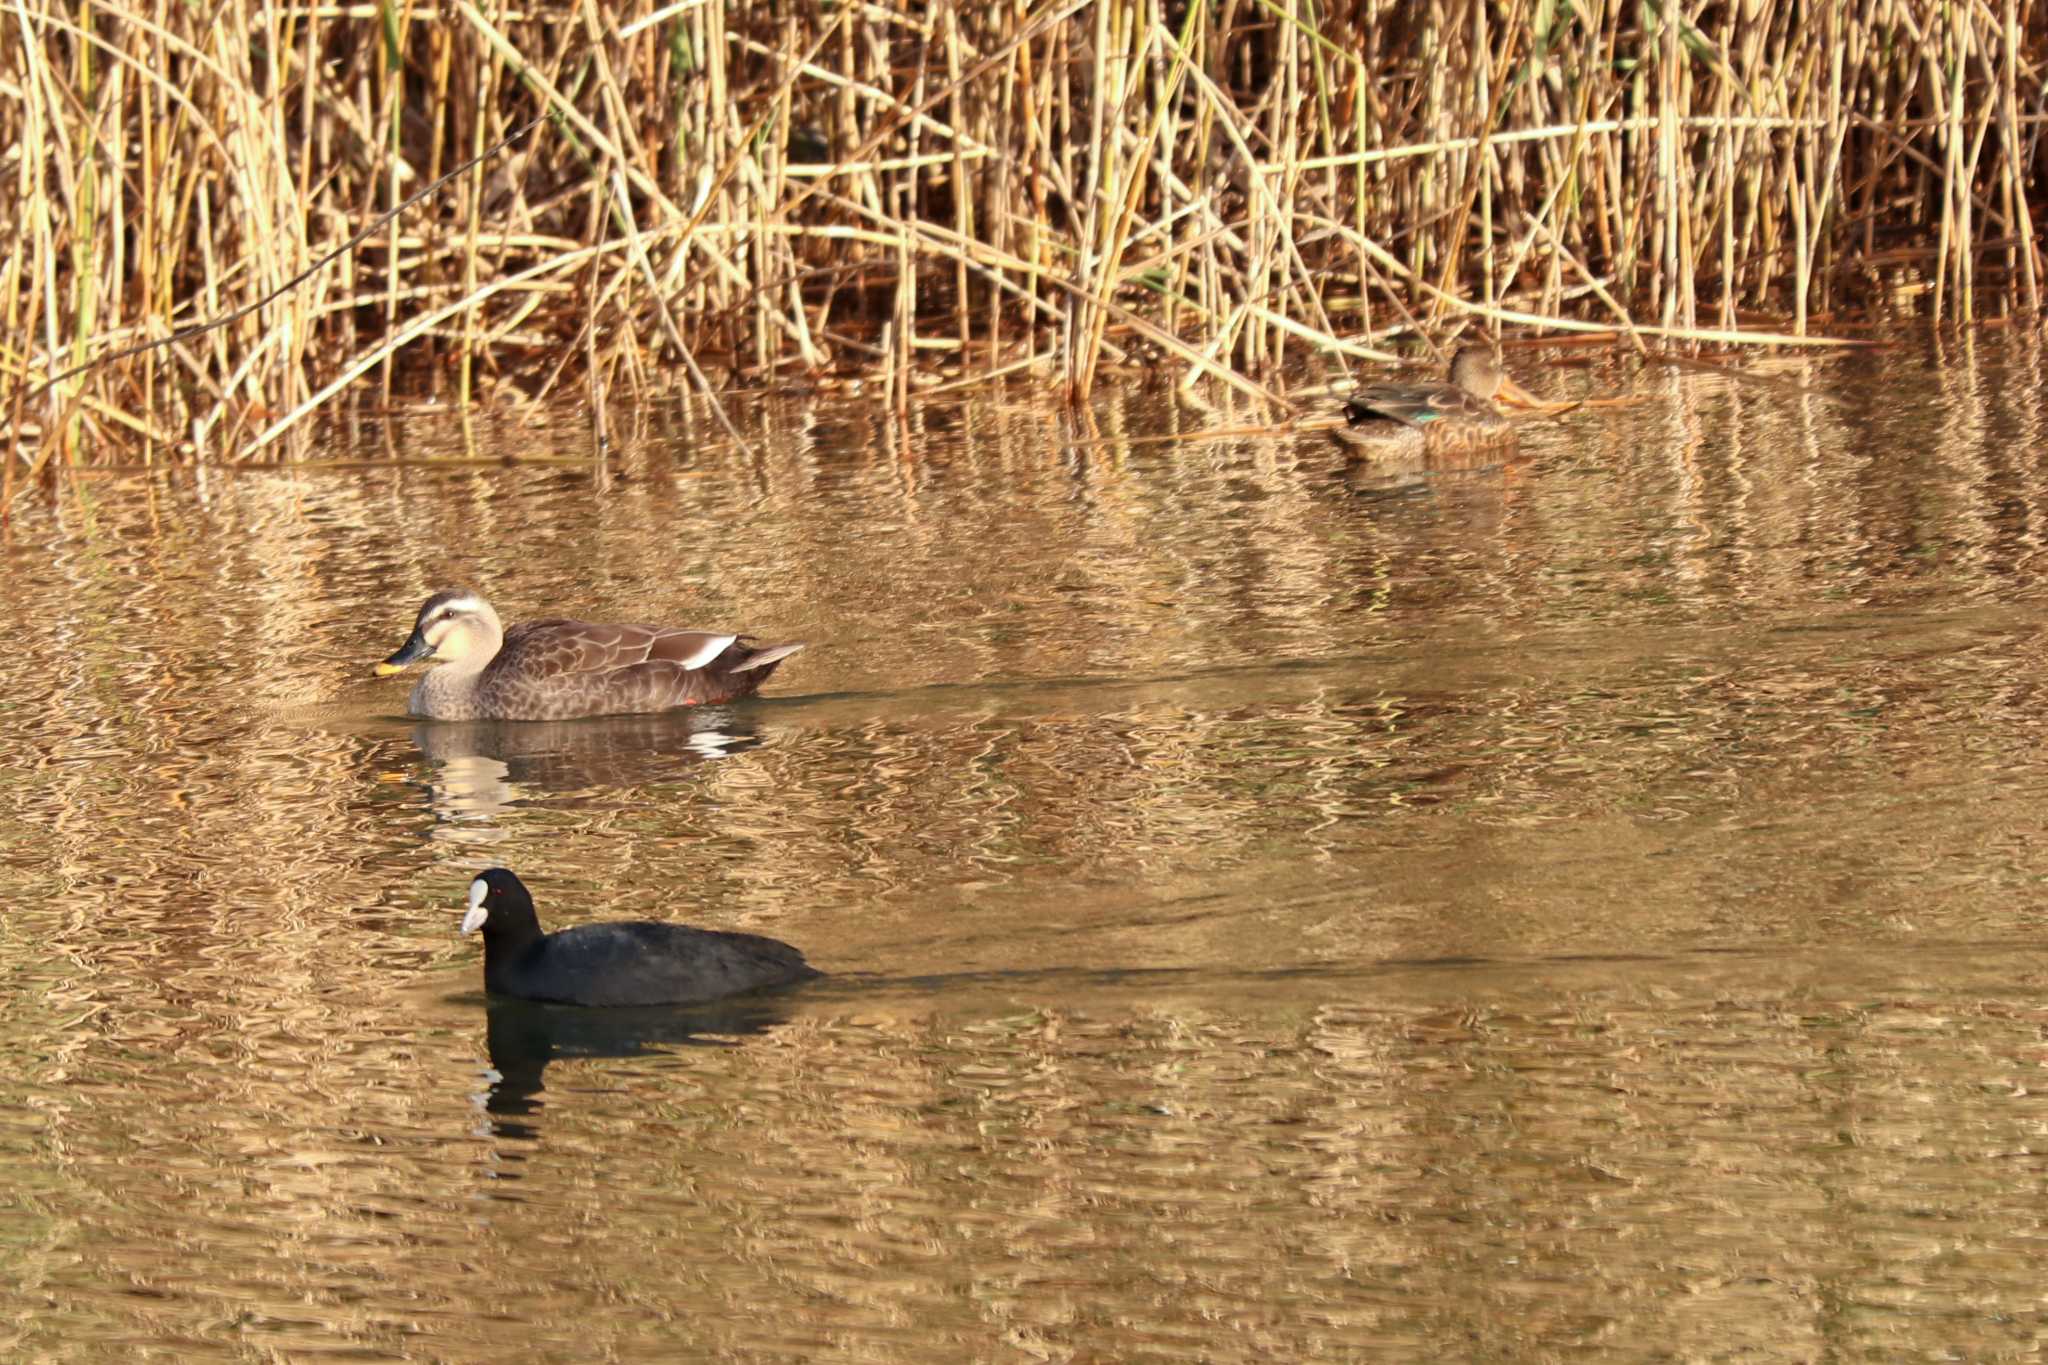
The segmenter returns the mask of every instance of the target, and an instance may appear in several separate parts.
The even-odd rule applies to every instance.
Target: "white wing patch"
[[[705,646],[695,653],[682,659],[682,666],[687,670],[695,670],[705,666],[714,660],[736,641],[737,635],[711,636]]]

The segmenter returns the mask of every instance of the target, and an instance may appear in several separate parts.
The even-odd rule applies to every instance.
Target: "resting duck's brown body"
[[[1522,393],[1505,374],[1498,356],[1488,348],[1466,345],[1455,354],[1446,384],[1431,386],[1384,384],[1364,386],[1353,393],[1344,408],[1345,425],[1332,430],[1337,441],[1367,455],[1410,455],[1433,451],[1513,446],[1517,435],[1510,421],[1495,407],[1494,398],[1505,390]]]
[[[801,643],[759,645],[747,636],[633,624],[599,624],[559,618],[522,623],[505,630],[491,605],[473,593],[454,589],[435,594],[421,608],[411,638],[376,669],[391,674],[425,658],[439,661],[414,689],[407,709],[415,716],[443,720],[552,720],[653,711],[734,700],[754,693],[781,660],[803,648]]]

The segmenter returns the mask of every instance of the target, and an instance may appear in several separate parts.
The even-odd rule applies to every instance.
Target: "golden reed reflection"
[[[109,1055],[64,1080],[27,1076],[42,1177],[29,1199],[63,1221],[9,1243],[11,1283],[65,1307],[61,1319],[17,1319],[17,1347],[111,1349],[123,1341],[180,1342],[404,1354],[427,1332],[447,1358],[819,1351],[937,1360],[1020,1351],[1187,1350],[1225,1359],[1310,1359],[1462,1337],[1484,1353],[1569,1352],[1624,1359],[1651,1335],[1701,1349],[1736,1340],[1773,1359],[1939,1338],[1993,1353],[2013,1338],[2005,1320],[1921,1312],[1963,1285],[1992,1298],[2026,1293],[2032,1220],[2014,1214],[2003,1152],[2023,1148],[2036,1118],[2014,1081],[2039,1063],[2040,986],[1994,992],[1964,1017],[1972,1043],[1955,1046],[1955,985],[1999,981],[2007,969],[1987,954],[1903,973],[1895,961],[1641,963],[1629,987],[1592,964],[1333,974],[1119,974],[830,988],[749,1019],[591,1028],[422,999],[404,1022],[346,1009],[280,1018],[231,1059],[195,1045],[125,1066]],[[1868,1285],[1864,1306],[1845,1318],[1801,1284]],[[194,1124],[186,1096],[196,1070],[221,1082]]]
[[[769,396],[738,406],[757,454],[742,458],[688,405],[646,411],[603,468],[435,464],[456,440],[422,423],[390,427],[391,467],[82,483],[15,510],[0,601],[0,975],[12,1078],[0,1086],[0,1342],[12,1356],[411,1354],[671,1359],[690,1352],[888,1358],[1328,1358],[1424,1350],[1626,1357],[1645,1338],[1686,1354],[2000,1354],[2032,1321],[2031,1221],[2009,1186],[2033,1125],[2043,721],[2041,344],[2020,330],[1997,340],[1904,340],[1874,360],[1639,368],[1562,351],[1549,397],[1638,390],[1644,401],[1532,423],[1512,465],[1360,469],[1320,436],[1155,442],[1247,415],[1180,413],[1160,394],[1113,394],[1083,423],[1021,396],[928,405],[901,424],[846,402]],[[560,610],[757,629],[814,641],[763,700],[722,713],[499,731],[418,725],[364,672],[425,592],[454,581],[486,586],[513,617]],[[755,1021],[535,1025],[488,1006],[454,914],[468,872],[493,861],[548,881],[561,921],[653,915],[773,932],[836,975]],[[506,451],[561,452],[570,427],[473,432]]]

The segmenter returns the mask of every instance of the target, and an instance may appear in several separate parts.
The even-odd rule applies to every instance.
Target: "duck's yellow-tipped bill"
[[[373,672],[380,677],[399,673],[411,664],[433,656],[434,650],[417,626],[403,647],[374,666]]]

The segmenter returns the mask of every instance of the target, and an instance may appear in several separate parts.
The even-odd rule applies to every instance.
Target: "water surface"
[[[0,1350],[15,1359],[1045,1360],[2031,1356],[2047,1329],[2038,1294],[2048,1136],[2044,652],[2043,352],[2034,338],[1904,343],[1879,355],[1646,368],[1578,350],[1528,381],[1554,396],[1638,395],[1532,425],[1514,462],[1365,471],[1317,436],[1155,440],[1236,420],[1121,392],[1080,421],[1020,395],[927,400],[903,423],[844,399],[744,399],[745,452],[696,412],[648,410],[599,466],[574,421],[473,431],[477,451],[569,462],[456,464],[463,434],[421,422],[374,434],[398,466],[92,481],[18,504],[0,551],[0,1032]],[[534,726],[424,725],[403,717],[404,684],[367,677],[431,589],[482,588],[509,618],[565,611],[810,639],[759,701],[674,716]],[[476,944],[454,934],[468,877],[497,862],[523,874],[550,924],[653,915],[789,938],[832,976],[795,994],[696,1011],[575,1012],[486,1000]]]

